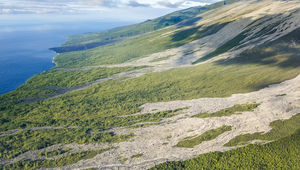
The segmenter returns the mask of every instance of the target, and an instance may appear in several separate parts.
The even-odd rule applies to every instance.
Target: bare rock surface
[[[232,139],[242,134],[271,131],[270,123],[277,120],[288,119],[300,112],[300,74],[295,78],[251,93],[236,94],[226,98],[205,98],[154,103],[147,103],[141,106],[142,110],[139,114],[152,113],[159,111],[172,110],[184,108],[179,115],[163,120],[158,124],[133,129],[123,128],[112,129],[117,134],[132,134],[136,136],[127,141],[109,145],[105,144],[73,145],[59,145],[45,148],[51,150],[59,147],[70,148],[77,152],[89,150],[97,150],[109,147],[115,148],[98,155],[91,159],[79,161],[75,164],[56,169],[86,169],[90,168],[103,169],[145,169],[164,162],[190,159],[205,153],[217,151],[226,151],[236,147],[224,147],[224,145]],[[116,74],[112,76],[66,90],[53,97],[58,97],[64,94],[83,89],[109,80],[120,79],[125,80],[142,76],[150,72],[158,72],[181,67],[193,67],[192,63],[205,56],[235,37],[246,31],[247,37],[239,45],[227,52],[197,65],[222,59],[235,57],[240,53],[245,50],[267,42],[275,40],[300,27],[300,3],[296,0],[285,1],[275,0],[268,0],[258,1],[253,0],[236,3],[198,15],[204,19],[199,20],[196,25],[208,26],[213,24],[230,22],[216,33],[194,41],[177,48],[170,49],[121,64],[110,65],[90,66],[68,69],[63,67],[60,71],[71,71],[86,70],[101,67],[120,67],[151,66],[142,69]],[[224,125],[231,126],[232,130],[224,133],[212,140],[204,142],[192,148],[180,148],[174,146],[180,141],[187,137],[200,135],[209,130],[218,128]],[[245,104],[248,103],[260,103],[259,107],[252,111],[224,117],[198,118],[192,116],[206,112],[211,113],[234,106],[236,104]],[[39,159],[35,156],[42,151],[29,151],[10,161],[12,163],[25,158],[33,160]],[[258,37],[254,36],[267,26],[276,23],[275,30],[269,34]],[[17,130],[0,133],[1,136],[17,133],[21,130]],[[154,62],[152,61],[167,56],[171,57],[161,61]],[[255,140],[250,142],[267,142]],[[142,155],[139,157],[133,157],[138,154]]]
[[[98,155],[92,159],[87,160],[83,160],[73,165],[60,168],[58,169],[78,169],[89,168],[112,169],[122,168],[129,169],[143,169],[152,167],[156,164],[168,161],[184,160],[192,158],[200,154],[216,151],[225,151],[235,148],[222,146],[235,137],[242,134],[261,132],[267,132],[271,130],[269,125],[272,121],[287,119],[300,112],[300,75],[295,78],[263,89],[258,91],[244,94],[235,94],[227,98],[203,98],[191,100],[154,103],[148,103],[142,106],[144,114],[150,112],[154,109],[158,111],[170,110],[186,107],[190,108],[183,110],[184,117],[180,116],[171,118],[167,121],[157,125],[134,129],[127,129],[125,128],[115,129],[116,133],[133,133],[136,135],[133,139],[118,144],[119,147]],[[174,147],[177,143],[187,137],[199,135],[209,130],[224,126],[222,125],[232,126],[232,130],[224,133],[220,135],[215,139],[201,143],[193,148],[184,148]],[[236,104],[254,103],[252,102],[260,103],[259,107],[253,111],[224,117],[200,118],[190,117],[203,112],[212,113],[223,109],[231,107]],[[131,157],[138,154],[143,154],[138,158]],[[122,162],[119,158],[126,158],[129,160]]]
[[[126,62],[121,64],[88,66],[77,68],[58,68],[58,70],[65,71],[75,71],[86,70],[103,67],[111,68],[114,67],[126,67],[149,66],[148,68],[140,69],[123,73],[119,73],[107,78],[101,79],[65,90],[53,97],[58,97],[64,94],[84,89],[91,86],[104,82],[108,80],[123,78],[134,78],[142,76],[150,72],[161,72],[175,68],[196,66],[192,64],[199,59],[209,54],[227,42],[240,35],[243,33],[247,35],[245,39],[241,41],[239,45],[228,51],[220,55],[206,61],[198,63],[197,65],[226,58],[232,58],[237,56],[243,51],[265,43],[273,41],[287,34],[300,27],[300,3],[296,0],[285,1],[275,0],[265,0],[261,1],[251,0],[249,1],[244,1],[206,12],[206,13],[199,15],[202,19],[197,22],[195,26],[200,25],[203,27],[227,22],[229,23],[216,33],[191,42],[179,47],[166,50],[162,52],[155,53],[136,60]],[[266,34],[260,34],[268,25],[273,25],[273,28]],[[167,59],[160,61],[152,62],[157,59],[161,58],[169,56]]]

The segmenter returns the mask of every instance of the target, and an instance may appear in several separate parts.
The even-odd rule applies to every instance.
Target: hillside
[[[279,168],[288,169],[299,169],[300,155],[299,151],[300,75],[300,5],[297,0],[283,1],[276,0],[229,1],[228,6],[221,2],[205,7],[197,7],[181,11],[156,19],[139,24],[98,33],[80,35],[72,37],[62,47],[117,40],[88,49],[73,49],[55,56],[56,67],[33,77],[15,91],[0,96],[0,159],[1,169],[27,169],[50,168],[73,169],[103,168],[148,169],[206,169],[223,167],[227,169],[239,168],[244,169],[250,168],[265,169]]]
[[[223,2],[218,2],[211,5],[194,7],[178,11],[172,13],[152,20],[148,20],[144,22],[138,24],[121,27],[96,33],[92,33],[77,35],[75,35],[68,37],[68,41],[61,47],[56,47],[51,49],[59,53],[84,50],[117,42],[126,40],[135,36],[151,32],[170,26],[177,24],[186,25],[200,19],[196,17],[196,16],[207,11],[223,6]],[[227,0],[227,4],[231,4],[240,0]]]

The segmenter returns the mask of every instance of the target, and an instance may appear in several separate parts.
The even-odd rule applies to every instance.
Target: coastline
[[[50,49],[52,48],[61,47],[68,41],[68,36],[78,35],[106,30],[130,24],[129,22],[114,22],[110,23],[100,22],[96,25],[90,24],[83,22],[72,22],[63,24],[57,23],[52,24],[53,28],[52,27],[37,31],[35,30],[22,30],[22,27],[13,25],[9,26],[12,28],[19,28],[12,32],[0,32],[3,42],[0,38],[0,43],[5,44],[4,48],[0,49],[2,56],[0,66],[0,77],[2,77],[0,84],[0,95],[11,93],[27,82],[31,77],[50,70],[57,67],[58,63],[54,60],[60,53]],[[86,25],[90,25],[90,27],[80,27],[83,23]],[[94,24],[94,21],[88,21]],[[60,26],[64,25],[64,27]]]
[[[4,95],[12,92],[16,90],[25,84],[26,84],[27,81],[31,78],[37,75],[48,71],[56,67],[57,65],[57,63],[55,61],[55,57],[59,55],[60,54],[54,51],[49,48],[48,49],[47,51],[52,53],[53,54],[51,60],[50,64],[51,64],[53,65],[49,67],[51,68],[45,69],[35,74],[33,74],[28,78],[21,84],[19,85],[15,88],[9,91],[2,93],[0,91],[0,95]],[[67,41],[65,39],[61,44],[61,45]]]
[[[54,68],[58,65],[57,64],[55,61],[55,57],[59,55],[61,53],[58,53],[50,49],[49,50],[54,52],[55,54],[55,55],[52,59],[52,63],[56,66],[52,67]],[[52,69],[52,68],[51,67],[51,69]]]

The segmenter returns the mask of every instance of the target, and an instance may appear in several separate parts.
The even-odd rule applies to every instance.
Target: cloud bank
[[[102,11],[124,9],[132,8],[165,9],[179,9],[188,8],[194,6],[201,6],[215,2],[221,0],[3,0],[0,3],[0,14],[69,14],[92,13]]]

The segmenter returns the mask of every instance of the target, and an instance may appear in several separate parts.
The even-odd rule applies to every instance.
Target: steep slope
[[[242,1],[207,11],[186,19],[175,25],[167,27],[119,42],[87,50],[60,54],[54,59],[58,67],[34,77],[16,91],[0,96],[1,133],[0,138],[1,163],[4,168],[27,168],[56,167],[85,169],[90,168],[118,168],[145,169],[167,161],[180,161],[190,159],[205,153],[219,151],[226,153],[222,159],[226,160],[228,153],[245,153],[244,149],[225,152],[252,143],[264,143],[286,137],[283,141],[290,140],[294,144],[298,139],[296,131],[299,127],[300,99],[300,4],[296,1],[265,0],[261,1]],[[171,167],[190,167],[185,163],[171,163]],[[296,161],[300,159],[293,153],[287,153]],[[293,167],[285,162],[283,167]],[[268,166],[275,166],[270,161]],[[167,166],[161,164],[158,168]],[[250,150],[257,148],[250,146]]]
[[[194,18],[201,13],[223,6],[223,2],[219,2],[211,5],[194,7],[175,12],[158,18],[152,20],[148,20],[142,23],[127,26],[104,31],[97,33],[93,33],[78,35],[70,36],[64,46],[92,43],[118,39],[128,37],[134,36],[145,33],[150,32],[169,26],[177,24],[183,21],[185,21],[181,24],[188,24],[200,18]],[[227,0],[227,4],[231,4],[240,0]]]

